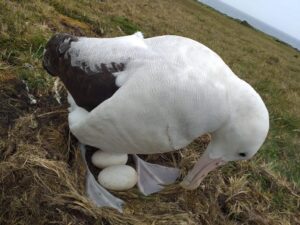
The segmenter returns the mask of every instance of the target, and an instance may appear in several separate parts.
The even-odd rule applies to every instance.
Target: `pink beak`
[[[193,168],[194,169],[190,170],[186,177],[183,180],[180,185],[184,188],[189,190],[193,190],[197,188],[208,173],[218,167],[218,166],[226,164],[226,161],[225,161],[220,158],[215,159],[211,159],[207,153],[205,152],[197,162]]]

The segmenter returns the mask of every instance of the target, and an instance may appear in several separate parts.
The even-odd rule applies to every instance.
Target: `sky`
[[[252,16],[257,19],[262,21],[269,25],[274,27],[283,32],[284,32],[297,39],[300,40],[300,0],[218,0],[225,3],[239,10]]]

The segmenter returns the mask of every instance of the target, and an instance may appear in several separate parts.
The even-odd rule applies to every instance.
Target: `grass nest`
[[[115,195],[123,199],[126,203],[123,215],[113,209],[96,207],[86,196],[84,191],[85,177],[85,169],[76,140],[69,132],[67,121],[67,103],[59,105],[51,95],[38,97],[36,105],[30,105],[26,89],[20,80],[12,76],[6,76],[6,80],[1,83],[0,101],[2,106],[1,112],[0,189],[0,224],[111,224],[115,225],[122,224],[245,224],[253,225],[272,224],[300,224],[299,195],[299,190],[274,174],[264,165],[257,166],[253,161],[228,164],[222,170],[214,171],[208,176],[197,190],[191,191],[184,190],[176,184],[167,187],[160,193],[145,197],[140,194],[136,188],[125,192],[114,192]],[[150,161],[155,161],[165,165],[174,165],[180,167],[184,176],[205,148],[210,140],[209,136],[205,135],[194,142],[186,148],[173,154],[153,155],[145,157]],[[282,207],[278,208],[271,194],[276,192],[289,196],[281,201]]]

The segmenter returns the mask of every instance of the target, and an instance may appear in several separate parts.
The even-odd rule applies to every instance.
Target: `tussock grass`
[[[0,224],[223,224],[258,224],[274,224],[291,225],[300,224],[300,159],[299,150],[300,104],[299,89],[300,53],[294,49],[239,22],[223,16],[213,10],[194,1],[173,0],[111,1],[86,0],[76,1],[65,0],[29,1],[12,1],[0,0],[0,205]],[[78,35],[99,36],[109,37],[133,33],[137,29],[142,30],[146,37],[165,34],[175,34],[189,37],[198,40],[217,52],[232,69],[237,74],[255,87],[262,96],[270,112],[271,128],[267,141],[254,159],[246,162],[234,162],[210,174],[196,191],[185,191],[176,184],[167,187],[162,193],[144,197],[135,188],[129,191],[113,193],[127,202],[122,215],[111,209],[97,208],[86,197],[84,193],[85,168],[80,156],[76,141],[69,133],[67,122],[67,107],[64,89],[58,89],[62,97],[62,106],[55,100],[53,88],[54,80],[44,72],[41,66],[43,47],[50,36],[56,32],[66,32]],[[155,160],[167,165],[178,165],[184,176],[203,151],[209,141],[209,135],[198,139],[185,149],[174,154],[156,155],[149,156],[148,160]],[[25,84],[27,84],[30,92],[37,100],[37,104],[31,104]]]

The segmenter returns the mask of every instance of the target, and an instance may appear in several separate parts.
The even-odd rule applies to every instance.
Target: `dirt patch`
[[[15,119],[19,117],[28,111],[28,100],[27,93],[25,89],[25,84],[14,76],[9,74],[4,74],[3,78],[0,83],[0,106],[1,104],[0,113],[0,127],[1,125],[0,134],[1,136],[6,135],[9,127],[13,125]]]

